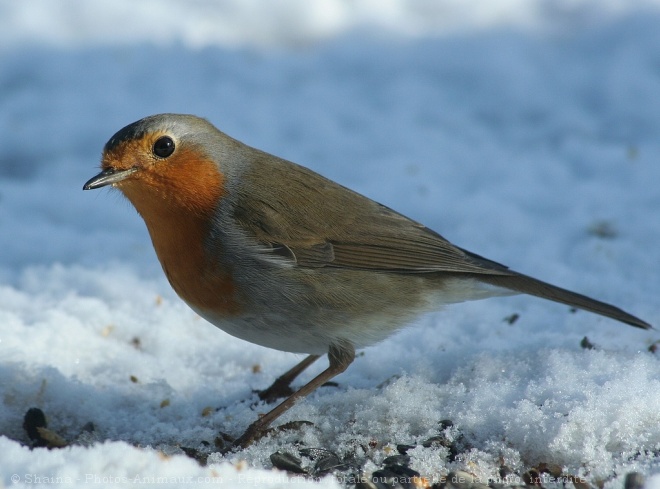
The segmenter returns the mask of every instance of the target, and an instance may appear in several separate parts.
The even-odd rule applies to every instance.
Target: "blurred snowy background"
[[[101,147],[116,130],[145,115],[162,112],[195,113],[246,143],[307,166],[428,225],[458,245],[542,279],[615,304],[660,327],[660,0],[392,0],[168,1],[0,0],[0,454],[0,486],[27,487],[61,477],[75,486],[163,478],[178,486],[189,480],[261,487],[341,487],[349,470],[315,483],[272,471],[271,454],[280,449],[300,457],[300,447],[324,448],[354,462],[354,472],[369,477],[400,444],[411,444],[409,467],[432,480],[461,469],[484,481],[498,478],[504,465],[517,477],[542,463],[559,467],[562,474],[584,477],[591,486],[620,487],[630,471],[645,475],[648,487],[660,487],[660,429],[660,361],[649,349],[660,336],[525,296],[458,305],[424,318],[394,337],[367,350],[338,381],[338,388],[324,388],[294,408],[282,421],[309,420],[314,426],[278,434],[241,453],[221,457],[212,447],[220,431],[236,436],[268,406],[255,405],[252,390],[264,387],[300,358],[235,340],[196,317],[168,288],[142,222],[128,203],[112,191],[82,192],[82,184],[97,172]],[[22,418],[31,406],[45,411],[51,429],[73,445],[62,450],[30,449]],[[455,422],[447,437],[462,440],[459,456],[449,457],[447,447],[423,447],[445,418]],[[204,468],[182,453],[181,446],[211,453]],[[586,335],[596,348],[579,346]],[[300,382],[325,366],[319,362]]]

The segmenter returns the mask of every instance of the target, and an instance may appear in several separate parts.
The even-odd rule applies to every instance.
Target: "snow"
[[[273,469],[269,456],[280,449],[298,455],[297,441],[345,456],[354,453],[367,475],[401,444],[415,445],[439,433],[439,421],[452,419],[451,436],[462,435],[468,447],[452,462],[445,448],[417,446],[409,451],[411,468],[434,480],[459,469],[485,480],[497,478],[502,463],[519,474],[540,463],[561,465],[563,472],[609,488],[621,487],[627,473],[642,472],[649,488],[660,488],[660,363],[648,347],[660,339],[656,331],[641,331],[594,315],[524,296],[460,304],[421,318],[404,331],[364,351],[332,387],[324,387],[291,410],[279,422],[310,420],[314,425],[276,434],[235,455],[212,454],[202,467],[179,448],[202,448],[223,432],[236,436],[267,407],[253,395],[302,357],[235,340],[199,318],[169,289],[140,218],[116,191],[82,192],[82,184],[97,172],[101,147],[116,130],[143,116],[161,112],[195,113],[242,141],[304,165],[430,226],[458,245],[542,279],[615,304],[659,327],[660,259],[660,97],[660,2],[623,0],[383,1],[179,2],[0,0],[0,383],[0,486],[23,487],[64,482],[69,486],[143,484],[179,486],[212,483],[222,487],[341,487],[348,479],[304,479]],[[51,429],[72,444],[65,449],[30,449],[22,418],[30,407],[43,409]],[[325,367],[322,359],[300,378],[297,386]],[[579,347],[585,335],[596,348]]]

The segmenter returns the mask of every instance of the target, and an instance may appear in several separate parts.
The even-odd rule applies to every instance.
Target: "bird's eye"
[[[166,158],[170,156],[174,152],[175,148],[174,142],[171,138],[167,136],[163,136],[156,140],[153,146],[153,154],[160,158]]]

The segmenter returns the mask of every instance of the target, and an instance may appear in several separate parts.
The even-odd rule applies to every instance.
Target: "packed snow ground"
[[[452,470],[465,470],[483,479],[496,478],[501,463],[519,472],[543,462],[606,487],[620,487],[627,472],[642,472],[649,487],[660,488],[660,361],[648,349],[660,336],[590,314],[524,296],[462,304],[422,318],[389,340],[367,349],[337,381],[297,405],[280,421],[307,420],[315,425],[267,439],[242,452],[224,457],[214,453],[203,468],[177,447],[202,448],[222,431],[236,436],[268,406],[256,402],[253,390],[264,387],[301,357],[256,346],[230,337],[197,317],[168,287],[139,216],[116,191],[81,192],[82,184],[96,173],[101,147],[117,129],[145,115],[162,112],[197,113],[244,142],[305,165],[428,225],[460,246],[537,277],[618,305],[660,328],[660,3],[647,1],[514,1],[493,3],[444,1],[328,2],[285,1],[264,9],[260,2],[108,2],[0,1],[0,372],[0,482],[7,487],[31,487],[60,478],[76,486],[130,482],[212,483],[225,487],[341,487],[340,480],[305,481],[271,469],[269,455],[280,449],[296,453],[295,440],[345,456],[354,452],[368,475],[399,444],[416,444],[438,433],[438,421],[450,418],[471,448],[449,463],[444,447],[411,449],[411,468],[436,479]],[[51,429],[75,445],[60,450],[30,449],[22,418],[32,406],[45,411]],[[325,368],[320,361],[299,382]],[[596,348],[580,348],[585,335]]]

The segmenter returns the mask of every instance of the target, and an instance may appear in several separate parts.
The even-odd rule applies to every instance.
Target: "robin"
[[[110,185],[122,191],[144,220],[163,270],[175,292],[199,315],[233,336],[264,346],[309,355],[260,395],[268,401],[287,394],[288,398],[251,424],[234,446],[245,447],[264,434],[270,424],[300,399],[343,371],[354,361],[355,350],[385,339],[418,315],[452,303],[520,293],[524,293],[596,313],[645,330],[652,327],[646,322],[618,308],[516,272],[500,264],[457,247],[432,230],[306,168],[248,146],[224,134],[206,120],[190,115],[164,114],[147,117],[122,128],[104,146],[100,173],[84,184],[85,191]],[[328,354],[329,367],[294,393],[289,389],[293,379],[323,354]]]

